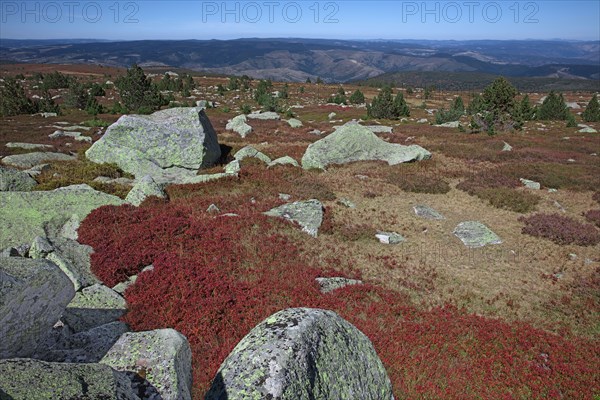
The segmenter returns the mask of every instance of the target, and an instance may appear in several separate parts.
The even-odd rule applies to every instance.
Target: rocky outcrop
[[[97,364],[85,364],[53,363],[36,360],[24,359],[12,359],[8,360],[0,360],[0,398],[14,400],[82,399],[142,400],[137,391],[133,386],[131,380],[126,374],[116,371],[105,365]]]
[[[0,258],[0,339],[0,359],[4,358],[27,357],[31,355],[40,341],[50,334],[51,329],[59,319],[65,307],[75,295],[74,289],[66,275],[52,262],[45,260],[37,260],[18,257]]]
[[[385,161],[390,165],[406,162],[423,160],[431,158],[431,153],[417,145],[406,146],[388,143],[379,138],[367,128],[359,125],[346,125],[324,138],[309,145],[302,159],[302,167],[306,169],[315,168],[324,169],[331,164],[343,164],[356,161],[371,161],[376,160]]]
[[[120,198],[97,191],[86,185],[75,185],[50,191],[18,192],[0,192],[0,248],[5,248],[11,246],[17,246],[25,242],[29,242],[37,236],[45,237],[47,231],[60,231],[64,224],[75,216],[78,221],[82,220],[93,210],[104,205],[120,205],[124,203]]]
[[[0,191],[30,191],[34,189],[37,183],[30,175],[25,172],[10,168],[7,168],[0,166]]]
[[[85,331],[117,320],[126,312],[126,303],[122,296],[121,296],[113,290],[100,284],[96,284],[85,288],[77,293],[64,312],[62,319],[75,333]]]
[[[121,169],[134,175],[138,178],[149,175],[157,182],[178,182],[187,177],[194,177],[200,168],[212,166],[222,156],[216,133],[204,111],[196,108],[172,108],[156,112],[149,116],[139,115],[124,115],[115,123],[109,127],[103,137],[95,143],[86,153],[87,158],[98,163],[116,163]]]
[[[192,377],[191,372],[191,350],[187,339],[178,332],[172,329],[162,329],[146,332],[135,332],[125,333],[113,346],[100,362],[120,371],[129,371],[137,373],[143,373],[148,381],[158,390],[164,400],[191,400]]]
[[[138,181],[130,191],[127,196],[125,200],[135,206],[139,206],[147,197],[154,196],[160,198],[166,198],[167,196],[163,189],[161,185],[157,184],[154,180],[150,175],[146,175]]]
[[[391,384],[386,372],[369,339],[361,332],[334,312],[319,309],[297,308],[280,311],[263,321],[241,340],[221,366],[205,399],[210,400],[224,399],[233,400],[249,399],[322,400],[356,399],[369,400],[386,400],[393,399]]]
[[[319,229],[323,221],[323,204],[318,200],[312,199],[305,201],[300,201],[280,206],[272,209],[264,213],[265,215],[275,217],[280,217],[296,223],[301,226],[303,231],[314,237],[317,237]]]

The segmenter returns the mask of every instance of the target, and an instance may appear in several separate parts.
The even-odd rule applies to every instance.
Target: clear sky
[[[117,0],[101,1],[56,0],[24,1],[0,0],[0,38],[31,39],[81,38],[130,40],[147,39],[229,39],[245,37],[286,37],[356,39],[456,39],[553,39],[600,40],[600,0],[569,1],[355,1],[349,0],[327,1],[281,1],[277,0],[251,1],[167,1],[153,0],[121,1]]]

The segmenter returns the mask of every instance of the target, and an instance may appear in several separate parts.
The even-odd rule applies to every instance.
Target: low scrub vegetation
[[[545,214],[541,213],[528,217],[521,217],[520,221],[526,225],[522,228],[522,233],[551,240],[555,243],[561,245],[573,244],[583,246],[592,246],[600,243],[600,232],[593,225],[580,223],[568,217],[557,214]]]

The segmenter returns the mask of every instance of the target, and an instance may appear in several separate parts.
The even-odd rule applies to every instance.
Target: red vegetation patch
[[[596,226],[600,228],[600,210],[590,210],[584,214],[585,218],[590,222],[595,224]]]
[[[574,244],[582,246],[588,246],[600,243],[600,233],[593,225],[580,223],[568,217],[557,214],[544,214],[540,213],[529,217],[521,217],[519,220],[525,223],[525,227],[522,229],[522,233],[537,237],[549,239],[559,245]]]
[[[597,191],[593,194],[592,199],[594,200],[600,204],[600,191]]]
[[[138,280],[126,293],[129,311],[124,320],[137,330],[171,327],[185,334],[193,348],[195,399],[201,399],[221,363],[241,338],[255,325],[274,312],[290,307],[315,307],[334,310],[356,326],[372,340],[389,374],[398,398],[498,399],[504,398],[589,398],[600,390],[596,368],[600,361],[599,343],[569,336],[564,338],[521,324],[510,324],[469,314],[451,307],[422,311],[417,309],[398,293],[369,285],[348,287],[326,295],[320,293],[314,278],[333,275],[330,266],[340,264],[334,260],[308,259],[300,246],[314,240],[306,236],[306,242],[296,243],[283,234],[291,226],[285,222],[263,216],[261,212],[275,204],[258,198],[253,204],[247,196],[231,194],[227,196],[189,196],[149,207],[109,206],[95,210],[85,220],[79,230],[80,240],[94,247],[92,270],[107,284],[112,285],[139,271],[142,266],[152,263],[155,270],[138,275]],[[237,217],[214,216],[203,211],[212,203],[217,203],[223,212],[236,212]]]

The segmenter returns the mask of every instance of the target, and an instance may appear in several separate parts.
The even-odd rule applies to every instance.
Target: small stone
[[[295,118],[292,118],[286,121],[292,128],[299,128],[303,126],[303,122]]]
[[[424,205],[418,205],[413,207],[415,214],[420,217],[427,219],[438,220],[442,220],[446,218],[441,214],[432,208],[428,206]]]
[[[288,194],[280,193],[279,194],[279,199],[284,201],[288,201],[290,200],[292,196]]]
[[[399,244],[406,241],[406,239],[401,235],[395,232],[388,232],[378,231],[375,236],[381,242],[379,243],[394,245]]]
[[[213,203],[207,208],[206,212],[211,213],[220,213],[220,209]]]
[[[321,293],[329,293],[333,291],[347,286],[354,285],[360,285],[364,283],[360,280],[350,279],[342,277],[332,277],[326,278],[322,277],[318,277],[316,280],[320,287]]]
[[[355,209],[356,207],[355,203],[354,203],[348,199],[344,198],[340,198],[337,203],[348,208]]]
[[[530,180],[522,178],[520,178],[520,180],[523,184],[523,185],[529,189],[536,190],[540,190],[541,186],[540,183]]]

